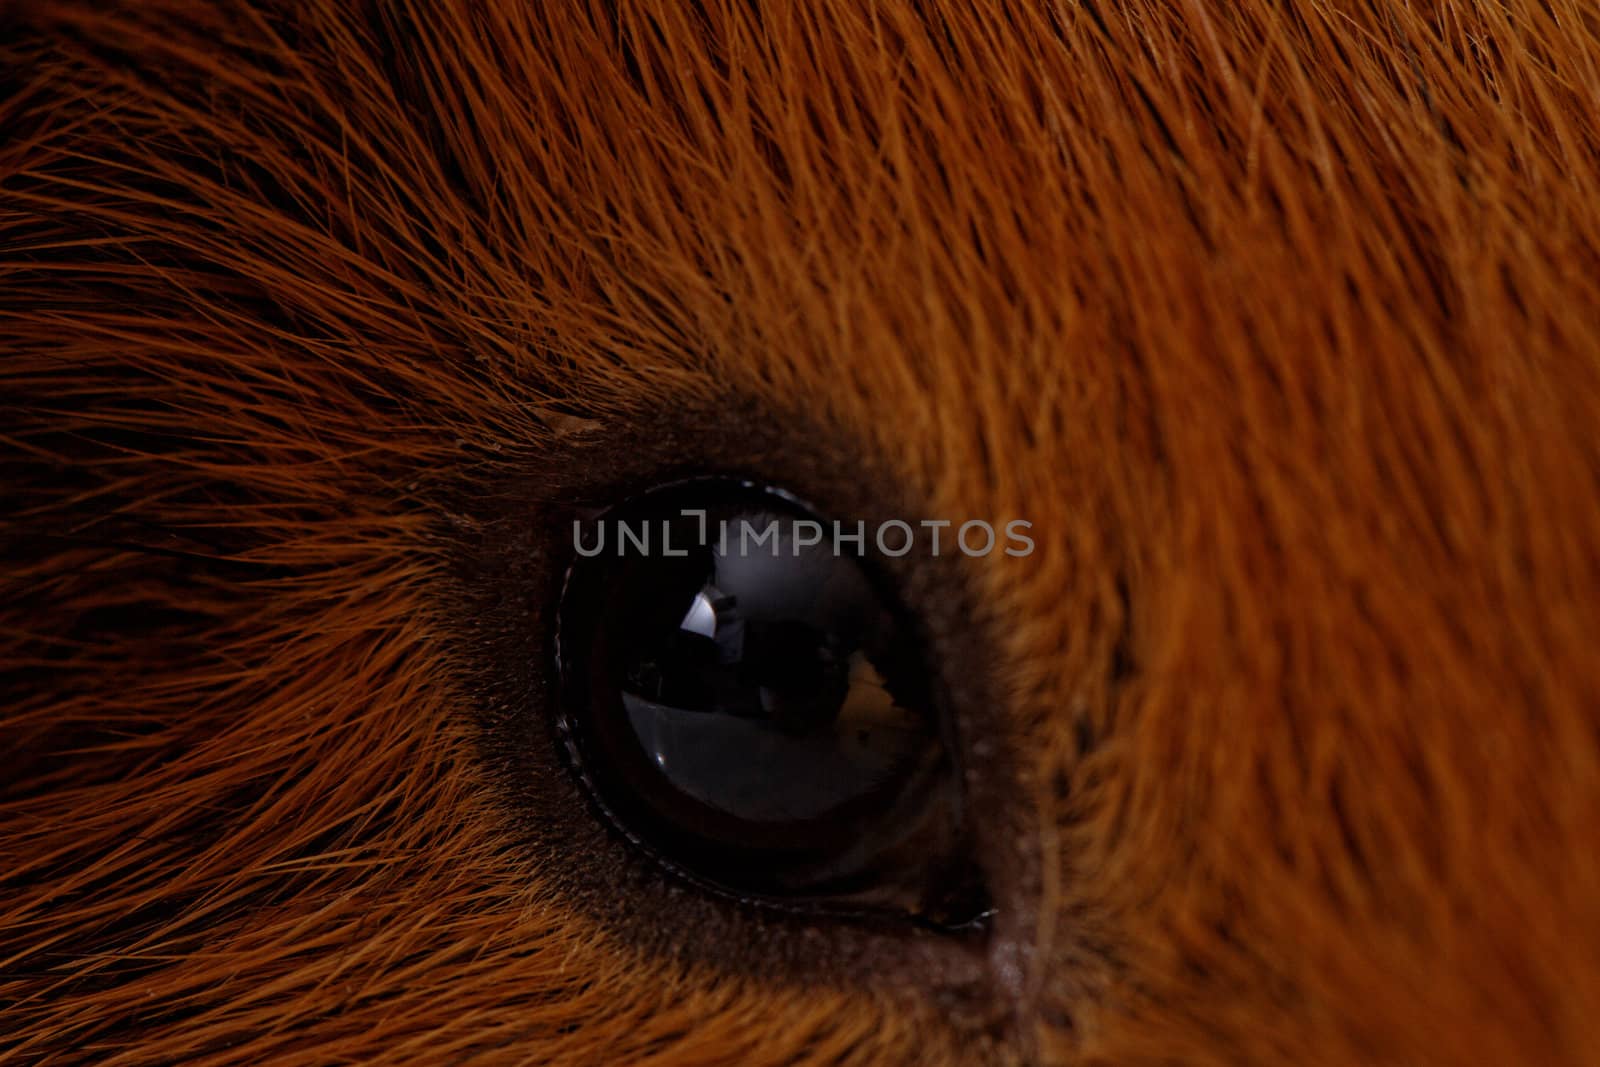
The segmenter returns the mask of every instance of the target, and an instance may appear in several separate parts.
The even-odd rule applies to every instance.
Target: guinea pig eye
[[[634,845],[674,872],[722,893],[792,909],[903,914],[939,927],[969,924],[985,912],[982,890],[966,854],[961,791],[948,716],[916,624],[860,549],[871,541],[814,515],[789,495],[733,480],[700,480],[657,488],[574,528],[574,559],[563,590],[557,645],[563,705],[559,726],[571,763],[598,809]]]

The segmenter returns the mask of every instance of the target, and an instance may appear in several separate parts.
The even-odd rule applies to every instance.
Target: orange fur
[[[1013,1061],[1099,1064],[1600,1064],[1600,19],[1578,0],[1060,4],[540,2],[397,4],[147,1],[0,7],[0,379],[4,405],[0,892],[0,1054],[136,1063],[366,1060],[705,1063]],[[1030,518],[1037,554],[962,564],[981,607],[970,624],[996,697],[966,732],[1012,753],[979,787],[1004,811],[978,828],[1001,910],[974,975],[877,963],[771,963],[761,914],[729,919],[741,939],[637,939],[570,887],[563,841],[521,832],[477,745],[472,621],[455,600],[457,555],[486,521],[476,509],[533,470],[582,465],[592,443],[691,401],[684,428],[740,433],[731,396],[811,440],[850,440],[832,475],[852,477],[851,450],[929,513]]]

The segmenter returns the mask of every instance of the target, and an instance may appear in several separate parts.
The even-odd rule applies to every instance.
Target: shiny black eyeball
[[[562,595],[557,649],[562,687],[561,735],[574,768],[601,812],[630,841],[668,868],[716,891],[793,908],[906,915],[934,925],[968,924],[984,913],[982,892],[967,856],[962,801],[948,718],[916,627],[864,551],[873,543],[857,525],[825,522],[786,494],[737,481],[705,479],[663,486],[573,528],[573,560]]]

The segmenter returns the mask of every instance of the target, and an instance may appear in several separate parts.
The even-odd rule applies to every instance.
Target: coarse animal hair
[[[1580,0],[1102,0],[1032,4],[977,0],[438,0],[53,0],[0,6],[0,544],[0,1059],[134,1063],[533,1061],[549,1063],[1600,1064],[1600,161],[1600,13]],[[1026,516],[1038,547],[1027,560],[955,558],[905,580],[950,643],[940,671],[974,681],[962,700],[980,847],[998,911],[979,947],[749,909],[661,882],[592,821],[542,751],[544,592],[533,574],[547,509],[584,491],[745,449],[841,508],[894,498],[932,515]]]

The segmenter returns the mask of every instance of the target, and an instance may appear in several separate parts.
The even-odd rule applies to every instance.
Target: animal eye
[[[628,840],[670,869],[714,890],[783,907],[865,913],[894,912],[942,927],[968,924],[984,913],[983,893],[966,854],[962,799],[947,713],[916,626],[863,549],[872,539],[819,518],[789,495],[736,481],[702,480],[661,487],[611,510],[575,533],[574,560],[563,589],[557,645],[562,689],[561,731],[570,761],[599,810]]]

